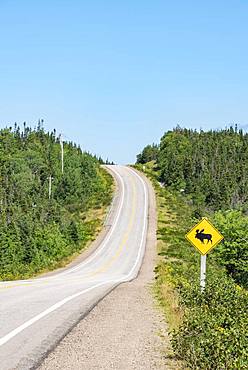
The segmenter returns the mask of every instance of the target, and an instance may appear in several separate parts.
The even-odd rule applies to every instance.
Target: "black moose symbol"
[[[203,228],[200,232],[199,229],[197,229],[196,232],[195,238],[200,240],[203,245],[204,243],[205,238],[207,241],[207,245],[209,242],[210,241],[212,245],[212,236],[211,234],[207,234],[203,233],[204,231],[204,230]]]

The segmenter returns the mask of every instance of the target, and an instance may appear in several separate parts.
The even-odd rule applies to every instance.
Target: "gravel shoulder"
[[[151,291],[154,277],[154,267],[157,259],[156,248],[156,209],[154,192],[150,183],[147,179],[150,197],[149,216],[149,226],[146,251],[141,270],[137,278],[131,282],[120,285],[95,306],[93,310],[84,319],[80,321],[49,355],[40,366],[38,370],[49,370],[60,369],[75,370],[114,369],[118,370],[151,369],[176,369],[176,367],[166,354],[170,351],[168,336],[163,315],[156,307]]]

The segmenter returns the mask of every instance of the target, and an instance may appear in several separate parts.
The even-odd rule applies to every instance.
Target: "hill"
[[[82,152],[80,147],[70,142],[63,142],[64,158],[64,168],[62,174],[61,151],[61,142],[55,131],[46,133],[39,122],[37,129],[31,129],[24,124],[23,131],[17,126],[0,130],[0,279],[13,279],[27,277],[43,270],[54,268],[71,255],[81,250],[94,235],[101,221],[96,217],[88,217],[93,210],[98,210],[108,205],[111,199],[111,191],[112,179],[100,166],[99,161],[92,155]]]
[[[247,309],[248,299],[248,243],[247,239],[248,221],[247,211],[248,199],[248,179],[247,175],[248,159],[248,135],[234,128],[218,131],[194,131],[177,127],[172,131],[166,132],[161,139],[160,145],[148,145],[137,157],[137,168],[145,172],[153,182],[157,197],[158,217],[158,251],[160,259],[156,269],[155,291],[158,299],[165,312],[171,331],[171,341],[175,356],[184,362],[181,368],[200,369],[248,369],[248,350],[247,343],[248,321]],[[185,235],[203,216],[207,216],[224,236],[224,240],[207,257],[206,289],[202,293],[199,286],[200,264],[200,254],[185,240]]]

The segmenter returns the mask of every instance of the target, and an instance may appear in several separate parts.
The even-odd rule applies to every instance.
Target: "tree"
[[[147,145],[140,154],[137,155],[137,163],[144,164],[146,163],[154,160],[155,161],[158,159],[159,149],[158,145],[154,144],[150,145]]]

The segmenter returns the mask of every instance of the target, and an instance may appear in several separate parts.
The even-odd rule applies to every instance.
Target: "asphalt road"
[[[136,277],[142,263],[146,243],[148,211],[148,194],[146,182],[133,170],[124,166],[109,166],[118,184],[118,190],[112,211],[108,220],[110,227],[108,232],[104,239],[96,250],[82,262],[50,276],[23,281],[5,282],[0,282],[0,294],[1,298],[0,313],[0,370],[11,369],[26,369],[35,368],[77,322],[81,319],[107,294],[120,283],[132,280]]]

